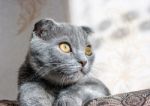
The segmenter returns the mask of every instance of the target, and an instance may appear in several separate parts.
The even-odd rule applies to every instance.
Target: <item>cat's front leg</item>
[[[54,102],[53,106],[82,106],[82,100],[78,97],[75,95],[63,95],[65,96],[61,96],[57,98]]]
[[[19,106],[52,106],[52,104],[54,100],[54,98],[51,94],[47,93],[43,87],[44,86],[42,86],[38,83],[26,83],[22,85],[19,87],[19,97],[18,95]]]

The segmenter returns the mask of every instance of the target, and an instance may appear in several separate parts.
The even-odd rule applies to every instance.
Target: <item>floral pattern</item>
[[[133,92],[122,94],[118,94],[120,95],[113,96],[102,98],[97,99],[89,101],[86,105],[85,103],[85,106],[150,106],[150,90],[145,90],[141,91]]]

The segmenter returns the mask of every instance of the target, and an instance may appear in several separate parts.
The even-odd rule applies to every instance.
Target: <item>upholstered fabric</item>
[[[110,96],[108,97],[95,99],[90,101],[86,104],[84,105],[87,106],[150,106],[150,88],[149,90],[145,90],[133,92],[128,93],[120,94],[114,96]]]
[[[0,106],[18,106],[17,102],[16,101],[6,100],[0,100]]]
[[[83,106],[150,106],[150,89],[145,90],[139,91],[127,93],[115,95],[114,96],[110,96],[102,98],[95,99],[90,101]],[[0,106],[18,106],[17,102],[16,101],[2,100],[0,102]]]

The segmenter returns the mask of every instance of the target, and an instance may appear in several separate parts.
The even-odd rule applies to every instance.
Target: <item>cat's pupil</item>
[[[65,44],[65,49],[67,49],[67,46]]]

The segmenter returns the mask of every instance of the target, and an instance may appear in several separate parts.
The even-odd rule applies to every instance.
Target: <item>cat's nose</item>
[[[79,62],[82,66],[83,68],[87,63],[87,61],[79,61]]]

